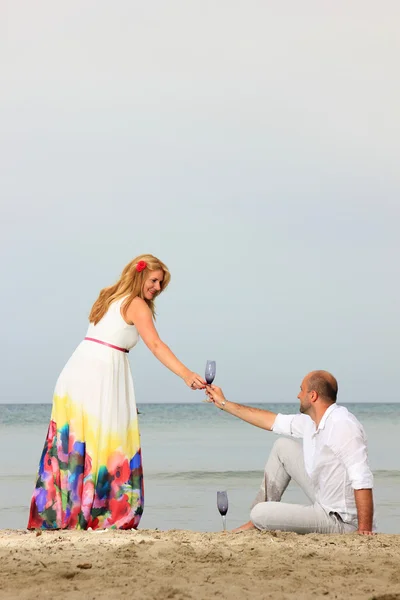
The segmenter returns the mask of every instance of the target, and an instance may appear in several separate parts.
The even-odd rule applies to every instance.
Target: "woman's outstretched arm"
[[[126,312],[126,320],[136,325],[139,334],[149,349],[160,362],[175,374],[183,379],[186,384],[193,389],[204,389],[206,382],[197,374],[189,370],[174,354],[171,350],[161,339],[155,327],[153,317],[150,308],[143,299],[136,297],[131,302]]]

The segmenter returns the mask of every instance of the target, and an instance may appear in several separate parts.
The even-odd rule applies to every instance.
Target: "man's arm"
[[[357,511],[358,517],[358,533],[365,535],[372,535],[373,519],[373,498],[372,489],[355,489],[354,492]]]
[[[228,413],[258,427],[268,430],[272,430],[277,414],[267,410],[246,406],[228,401],[219,387],[212,385],[208,385],[206,388],[206,392],[211,401],[218,407]]]
[[[360,425],[356,426],[353,422],[341,422],[335,429],[335,435],[332,439],[330,445],[332,450],[345,467],[354,492],[356,506],[358,519],[358,533],[365,534],[372,534],[373,520],[373,497],[372,493],[373,483],[373,476],[368,463],[366,439],[364,431]]]

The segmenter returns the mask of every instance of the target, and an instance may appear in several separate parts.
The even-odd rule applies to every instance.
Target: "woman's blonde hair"
[[[165,290],[169,283],[171,278],[169,271],[165,264],[151,254],[143,254],[132,260],[124,269],[118,282],[101,290],[99,296],[92,307],[89,317],[89,321],[96,325],[105,314],[113,302],[125,296],[127,296],[122,305],[122,313],[125,317],[126,310],[133,299],[138,296],[142,298],[148,305],[155,318],[155,307],[154,300],[161,292]],[[148,277],[150,271],[162,270],[164,274],[163,280],[160,284],[161,290],[155,294],[152,300],[146,299],[143,294],[143,284]],[[137,271],[136,266],[142,261],[146,262],[146,266],[142,271]]]

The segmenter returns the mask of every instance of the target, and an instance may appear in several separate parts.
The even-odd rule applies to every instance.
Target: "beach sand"
[[[400,536],[380,534],[372,537],[353,535],[327,535],[313,534],[301,536],[290,533],[249,531],[238,534],[228,533],[200,533],[178,530],[166,531],[148,530],[132,531],[76,532],[60,531],[39,533],[4,529],[0,534],[0,599],[56,598],[79,599],[106,599],[132,598],[136,600],[171,599],[178,600],[219,598],[232,600],[291,599],[303,600],[316,598],[400,600]]]

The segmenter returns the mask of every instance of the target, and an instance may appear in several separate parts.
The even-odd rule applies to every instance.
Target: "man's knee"
[[[287,455],[293,455],[293,452],[297,452],[301,451],[301,446],[299,442],[293,438],[279,437],[275,442],[272,448],[271,454],[273,453],[277,454],[280,458],[284,458]]]
[[[263,502],[256,504],[252,509],[250,513],[250,519],[255,527],[260,528],[259,525],[260,521],[261,509],[262,503]]]
[[[250,513],[250,519],[255,527],[258,529],[267,529],[266,522],[266,512],[265,508],[266,502],[260,502],[253,507]]]

